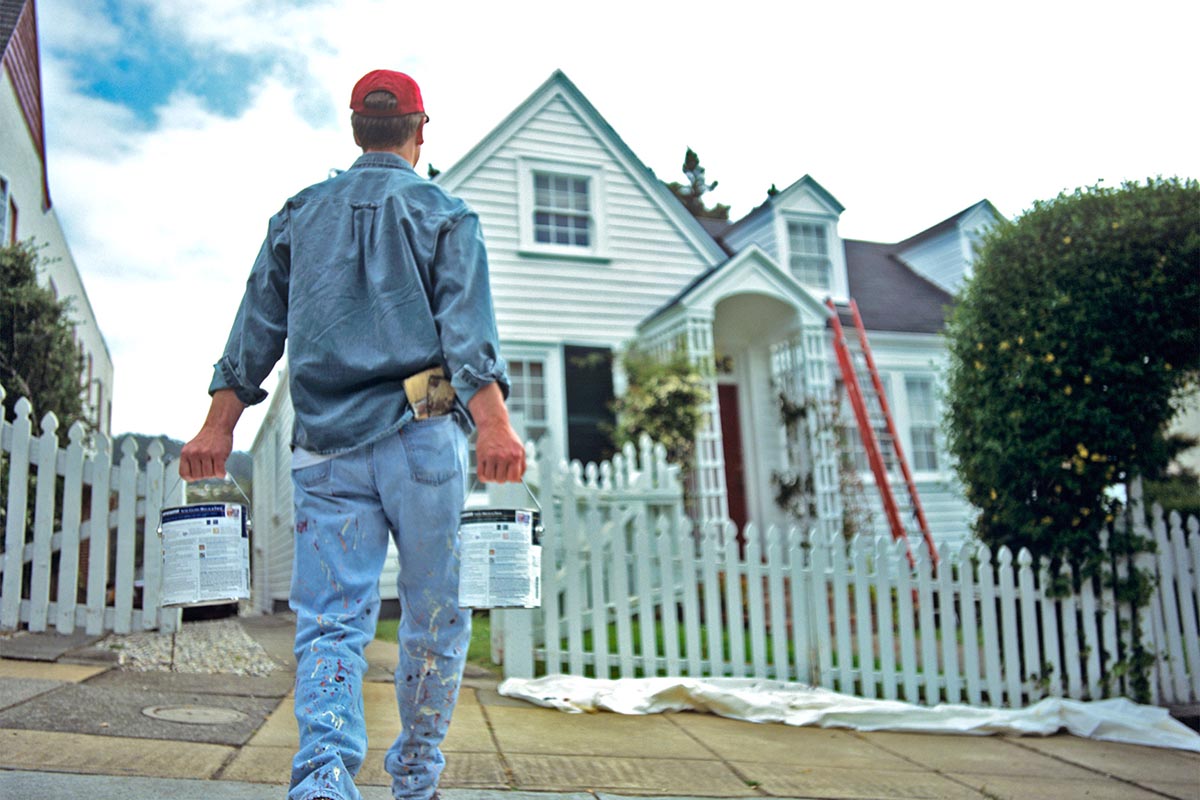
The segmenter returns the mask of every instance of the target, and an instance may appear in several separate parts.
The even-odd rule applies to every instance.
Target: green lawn
[[[490,661],[490,618],[487,611],[478,610],[473,613],[472,620],[472,631],[467,660],[472,665],[497,673],[501,670],[501,666]],[[398,619],[380,619],[377,624],[375,639],[394,643],[398,641],[397,637]]]

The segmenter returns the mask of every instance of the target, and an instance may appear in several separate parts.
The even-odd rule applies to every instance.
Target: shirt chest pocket
[[[461,475],[458,443],[455,435],[458,429],[451,414],[433,419],[411,421],[400,432],[401,442],[410,473],[416,482],[429,485],[440,485]]]

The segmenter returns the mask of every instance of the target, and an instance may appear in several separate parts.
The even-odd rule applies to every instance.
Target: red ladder
[[[880,445],[870,418],[851,352],[834,303],[831,299],[825,302],[833,313],[831,319],[834,335],[834,347],[846,391],[852,406],[862,441],[894,540],[903,538],[907,542],[908,538],[892,488]],[[890,436],[896,460],[900,467],[907,487],[914,515],[934,565],[938,564],[938,557],[920,501],[914,479],[905,458],[897,429],[868,342],[865,328],[855,300],[851,299],[850,306],[867,370]],[[911,564],[911,549],[908,556]]]

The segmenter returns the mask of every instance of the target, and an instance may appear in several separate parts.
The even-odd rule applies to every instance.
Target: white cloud
[[[89,52],[101,59],[120,48],[120,33],[81,0],[41,0],[52,192],[116,362],[115,427],[189,437],[203,420],[210,366],[218,356],[268,218],[287,196],[353,159],[346,105],[352,82],[371,68],[407,70],[420,81],[432,118],[423,159],[447,169],[558,67],[564,69],[638,155],[664,179],[676,179],[685,146],[693,146],[720,187],[713,197],[742,215],[764,198],[766,189],[811,174],[847,206],[840,229],[844,236],[894,242],[987,197],[1007,214],[1077,185],[1159,174],[1200,175],[1200,153],[1191,140],[1200,118],[1189,98],[1197,7],[1152,0],[1132,15],[1110,3],[1006,4],[844,2],[836,4],[613,2],[588,6],[549,2],[465,2],[415,7],[390,0],[142,2],[162,34],[182,47],[268,58],[273,68],[255,82],[248,106],[231,119],[206,110],[212,105],[181,90],[158,111],[153,129],[121,106],[88,96],[57,53]],[[239,426],[238,447],[248,447],[258,423],[253,412]]]

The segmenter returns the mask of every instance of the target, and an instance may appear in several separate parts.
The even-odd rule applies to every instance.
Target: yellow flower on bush
[[[1041,524],[1049,525],[1053,522],[1052,518],[1048,515],[1041,518]]]
[[[1064,245],[1070,245],[1072,241],[1072,237],[1068,235],[1064,236],[1062,240]]]
[[[1089,451],[1087,447],[1080,442],[1077,446],[1077,451],[1080,457],[1086,459],[1089,455]]]
[[[1003,352],[1009,350],[1010,346],[1009,342],[1006,340],[1000,342],[999,346],[999,350]]]
[[[1047,353],[1044,357],[1045,363],[1052,363],[1055,361],[1055,357],[1053,353]]]

